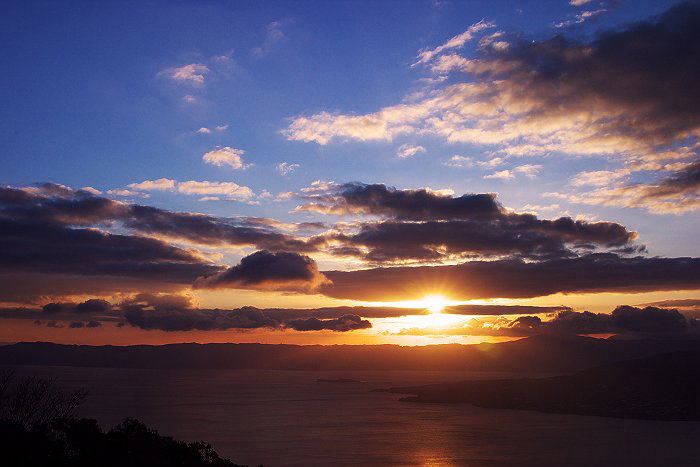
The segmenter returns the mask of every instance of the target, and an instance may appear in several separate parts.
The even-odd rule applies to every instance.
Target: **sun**
[[[426,308],[432,313],[439,313],[449,304],[449,300],[445,297],[440,295],[432,295],[422,298],[419,302],[422,307]]]

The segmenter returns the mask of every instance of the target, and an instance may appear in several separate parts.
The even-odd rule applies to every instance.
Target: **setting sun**
[[[449,300],[443,296],[439,295],[431,295],[419,300],[420,305],[428,310],[432,313],[438,313],[442,311],[449,304]]]

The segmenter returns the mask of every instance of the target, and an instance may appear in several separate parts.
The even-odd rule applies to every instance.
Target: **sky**
[[[700,112],[695,104],[700,96],[700,7],[697,2],[609,0],[467,1],[425,1],[404,2],[70,2],[7,2],[1,20],[2,169],[0,176],[0,299],[4,321],[0,341],[37,340],[113,344],[181,342],[391,343],[406,344],[495,341],[555,330],[600,335],[629,332],[695,332],[694,312],[700,304],[700,264],[697,236],[700,225]]]

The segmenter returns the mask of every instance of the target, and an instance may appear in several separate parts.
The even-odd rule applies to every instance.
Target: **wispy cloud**
[[[443,162],[443,166],[444,165],[451,167],[463,169],[465,168],[469,168],[474,166],[473,158],[459,155],[454,155],[447,161]]]
[[[413,67],[419,64],[423,64],[429,62],[436,56],[449,49],[461,48],[469,41],[473,38],[475,34],[483,30],[494,27],[494,23],[482,19],[478,22],[472,25],[465,31],[453,37],[443,44],[432,49],[427,49],[423,50],[418,54],[416,62],[411,66]]]
[[[222,132],[227,130],[229,126],[228,124],[221,124],[223,125],[219,125],[212,128],[208,127],[202,127],[195,131],[199,134],[207,135],[211,134],[215,132]]]
[[[179,67],[175,67],[164,69],[158,73],[159,76],[163,76],[177,83],[195,85],[200,86],[205,84],[205,76],[210,70],[208,66],[198,63],[192,63]]]
[[[295,163],[281,162],[276,165],[276,170],[282,175],[286,175],[290,174],[300,167],[300,165]]]
[[[282,29],[282,22],[278,21],[274,21],[265,26],[265,38],[262,44],[252,50],[253,54],[257,56],[262,56],[268,53],[279,43],[285,40],[286,37]]]
[[[419,153],[425,153],[426,149],[422,146],[418,145],[402,144],[397,150],[396,155],[400,158],[408,158],[413,156]]]
[[[580,24],[597,17],[607,12],[607,9],[600,9],[596,10],[587,10],[575,15],[573,19],[561,21],[554,24],[555,28],[561,28],[569,26],[576,24]]]

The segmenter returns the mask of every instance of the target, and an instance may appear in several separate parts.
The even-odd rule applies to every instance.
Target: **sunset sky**
[[[0,17],[2,150],[0,186],[0,343],[28,340],[99,344],[189,342],[352,343],[419,344],[508,340],[551,330],[603,336],[627,332],[697,333],[700,304],[700,34],[700,7],[697,2],[611,0],[455,1],[354,2],[70,2],[9,2]]]

